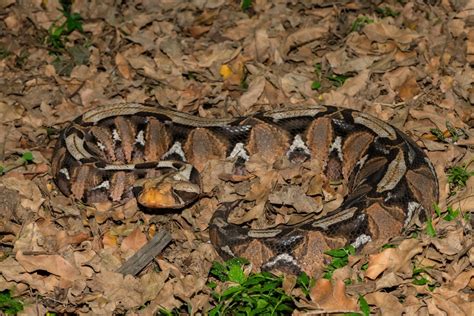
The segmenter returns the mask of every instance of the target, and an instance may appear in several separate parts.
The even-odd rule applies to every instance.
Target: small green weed
[[[244,12],[245,11],[251,8],[252,6],[252,0],[242,0],[241,3],[241,8]]]
[[[426,229],[426,234],[431,237],[436,237],[437,233],[432,221],[432,219],[430,216],[427,220]]]
[[[447,221],[451,221],[458,217],[460,214],[460,209],[453,209],[453,207],[451,206],[447,207],[446,211],[444,212],[442,212],[438,205],[435,204],[434,207],[435,212],[438,217],[441,217],[444,213],[443,220]]]
[[[317,78],[317,80],[313,81],[311,87],[312,90],[317,90],[321,88],[321,80],[320,82],[321,76],[321,65],[320,63],[316,63],[314,66],[314,71]]]
[[[365,25],[369,24],[374,23],[374,20],[366,16],[358,16],[360,17],[356,18],[352,24],[351,29],[350,31],[352,32],[356,31],[357,32],[361,30]]]
[[[355,246],[349,245],[342,248],[330,250],[325,252],[325,253],[333,258],[331,262],[326,266],[325,271],[323,278],[327,279],[331,279],[333,274],[336,269],[341,268],[347,265],[349,256],[355,254]]]
[[[50,27],[48,30],[48,34],[45,39],[50,54],[56,56],[56,57],[52,64],[59,75],[69,75],[74,67],[74,66],[88,63],[90,53],[88,49],[89,44],[88,40],[84,34],[83,26],[83,19],[80,14],[71,12],[72,0],[61,0],[62,9],[58,9],[62,14]],[[78,32],[84,35],[83,36],[78,43],[70,44],[68,37],[72,32]]]
[[[313,81],[311,85],[311,89],[313,90],[317,90],[321,88],[321,82],[317,81]]]
[[[24,165],[34,162],[34,157],[32,152],[26,151],[17,160],[10,164],[5,166],[4,165],[0,165],[0,175],[1,175],[10,171],[11,170],[15,169]]]
[[[68,35],[75,31],[83,32],[83,19],[80,14],[71,12],[71,1],[61,0],[62,10],[59,10],[63,15],[54,22],[53,23],[48,30],[48,36],[46,39],[47,44],[52,48],[51,52],[54,54],[57,54],[62,51],[65,47],[65,42]],[[62,23],[58,24],[59,20],[64,20]]]
[[[383,17],[396,17],[400,15],[400,12],[394,11],[389,7],[384,7],[382,8],[377,8],[375,9],[376,13],[382,16]]]
[[[33,160],[34,158],[32,153],[28,151],[27,151],[22,154],[21,159],[25,162],[23,163],[28,163],[33,162]]]
[[[309,295],[310,291],[310,290],[315,284],[315,279],[311,278],[305,273],[303,271],[297,278],[296,284],[300,287],[303,293],[307,296]]]
[[[326,77],[329,80],[337,87],[341,87],[344,83],[349,77],[350,76],[341,75],[337,75],[333,74],[333,75]]]
[[[171,316],[188,315],[192,315],[193,313],[191,305],[185,304],[179,308],[175,308],[172,310],[171,311],[163,308],[159,310],[159,314],[157,315],[164,316]]]
[[[438,286],[436,283],[434,283],[428,278],[427,269],[430,269],[430,267],[420,267],[418,268],[414,267],[412,274],[413,281],[411,282],[415,285],[427,285],[429,290],[433,292],[434,288]]]
[[[437,128],[430,129],[431,134],[432,134],[440,141],[448,143],[454,143],[458,141],[461,136],[465,136],[465,132],[462,129],[456,128],[449,122],[446,122],[446,131],[444,132]]]
[[[472,176],[474,175],[474,171],[469,171],[467,170],[467,166],[455,166],[453,167],[448,169],[447,173],[448,177],[448,182],[450,185],[451,191],[465,187],[468,179]]]
[[[17,299],[11,297],[11,294],[9,290],[5,290],[0,292],[0,311],[6,314],[7,315],[15,315],[21,311],[23,310],[23,303]]]
[[[443,132],[438,128],[433,128],[431,129],[430,130],[431,134],[433,135],[439,140],[444,142],[446,139]]]
[[[4,45],[0,45],[0,59],[3,59],[9,56],[10,54],[11,56],[11,52],[6,48],[2,46]]]
[[[445,211],[442,211],[439,206],[440,205],[434,204],[433,207],[435,213],[435,217],[441,217],[443,220],[447,221],[451,221],[457,218],[461,215],[461,213],[460,209],[455,209],[451,206],[448,206]],[[436,237],[437,235],[436,230],[433,224],[433,219],[434,218],[430,217],[427,219],[426,234],[431,237]]]
[[[360,307],[362,312],[364,316],[369,316],[370,314],[370,308],[368,303],[362,295],[360,295],[358,300],[359,302],[359,307]]]
[[[214,262],[209,274],[222,282],[227,282],[223,289],[219,293],[214,290],[212,294],[217,305],[209,311],[208,315],[212,316],[217,315],[284,315],[291,314],[295,307],[292,298],[284,293],[282,287],[282,278],[274,276],[270,273],[264,272],[247,275],[244,272],[244,268],[248,263],[246,259],[235,258],[223,263]],[[208,284],[211,289],[215,289],[217,284],[212,282]],[[300,284],[305,284],[309,287],[309,280],[303,279]]]
[[[362,315],[365,316],[369,316],[370,314],[370,308],[368,303],[362,295],[359,295],[358,301],[361,312],[353,312],[345,313],[342,315],[347,316],[358,316]]]

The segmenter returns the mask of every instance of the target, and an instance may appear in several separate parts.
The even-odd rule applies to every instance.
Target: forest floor
[[[370,255],[354,254],[327,278],[315,274],[315,282],[288,276],[268,278],[271,289],[266,299],[260,298],[246,311],[266,310],[277,296],[290,309],[272,314],[312,314],[352,312],[392,315],[471,315],[474,308],[474,257],[472,228],[474,205],[474,67],[474,1],[430,1],[410,0],[388,1],[270,1],[180,0],[88,1],[28,1],[0,0],[0,312],[44,315],[48,313],[105,314],[206,314],[211,311],[231,314],[238,310],[238,297],[252,301],[245,280],[261,278],[245,265],[220,266],[223,277],[210,272],[213,261],[222,262],[209,241],[208,224],[218,200],[210,196],[181,211],[166,214],[143,212],[134,200],[119,206],[103,203],[92,207],[63,196],[53,182],[50,163],[61,128],[85,111],[103,104],[152,101],[171,108],[209,118],[247,115],[260,110],[287,108],[297,105],[331,104],[367,112],[407,132],[426,152],[438,175],[440,197],[438,211],[415,234],[393,241],[390,246]],[[119,274],[116,270],[162,228],[171,232],[172,242],[136,276]],[[230,286],[241,286],[236,295],[223,295]],[[234,308],[229,312],[222,312],[224,307]]]

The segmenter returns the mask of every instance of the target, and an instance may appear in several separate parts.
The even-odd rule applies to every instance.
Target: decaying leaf
[[[375,279],[381,273],[385,271],[394,272],[410,273],[413,267],[411,265],[410,260],[424,249],[421,244],[417,239],[406,239],[396,248],[390,248],[383,250],[380,254],[375,254],[370,256],[368,268],[366,272],[366,276],[371,279]]]
[[[360,311],[356,299],[347,296],[345,292],[345,283],[341,280],[335,281],[334,284],[329,280],[325,279],[319,279],[311,290],[310,295],[312,303],[317,307],[327,312],[349,312],[353,311],[355,312]]]

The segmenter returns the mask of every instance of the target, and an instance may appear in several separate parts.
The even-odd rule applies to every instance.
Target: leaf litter
[[[235,178],[226,162],[209,161],[202,175],[206,197],[182,212],[167,214],[141,212],[134,200],[118,207],[108,203],[88,207],[60,195],[52,181],[49,164],[60,128],[86,110],[106,103],[156,101],[165,106],[209,118],[245,115],[261,110],[325,103],[361,110],[379,117],[408,132],[426,150],[439,176],[441,215],[433,214],[428,235],[426,223],[410,236],[397,238],[377,251],[349,256],[346,266],[333,271],[331,281],[316,274],[314,284],[306,292],[286,275],[282,283],[286,294],[293,297],[296,315],[353,312],[393,315],[470,315],[474,309],[474,260],[472,218],[474,207],[474,177],[467,177],[465,185],[454,189],[450,169],[459,166],[473,172],[474,37],[471,1],[438,1],[326,2],[251,1],[241,7],[237,2],[217,1],[130,1],[118,6],[109,1],[52,1],[23,2],[1,1],[0,78],[0,160],[0,293],[15,309],[19,298],[25,315],[48,312],[87,314],[154,314],[164,309],[195,315],[206,314],[217,304],[208,283],[217,281],[209,275],[213,261],[220,260],[210,243],[207,228],[212,213],[220,202],[246,198],[245,208],[234,216],[235,222],[261,227],[301,220],[309,212],[326,212],[340,204],[342,194],[318,176],[318,166],[304,166],[306,172],[289,167],[284,161],[251,160],[248,174]],[[171,233],[173,242],[135,277],[114,272],[163,227]]]

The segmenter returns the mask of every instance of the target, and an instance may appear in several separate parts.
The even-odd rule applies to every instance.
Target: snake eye
[[[178,181],[174,184],[173,189],[174,193],[177,198],[184,204],[182,205],[186,205],[191,203],[198,198],[201,192],[200,188],[198,185],[185,181]]]

